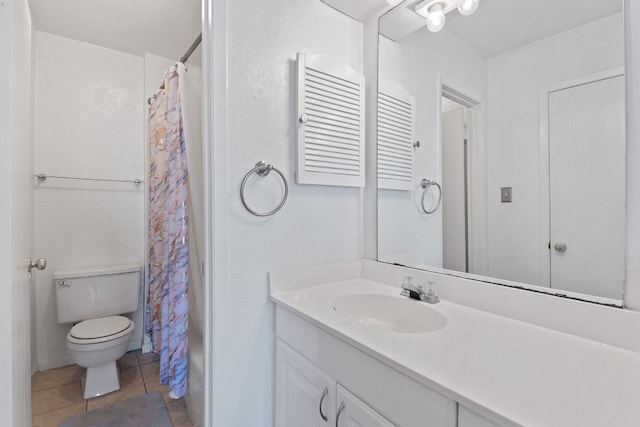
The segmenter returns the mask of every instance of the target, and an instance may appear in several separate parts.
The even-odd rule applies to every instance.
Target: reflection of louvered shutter
[[[414,120],[413,99],[409,93],[398,85],[391,82],[380,82],[378,97],[378,160],[377,164],[378,178],[378,188],[401,190],[413,190],[414,128]]]
[[[337,63],[324,56],[307,56],[298,52],[297,61],[298,92],[297,97],[298,137],[297,146],[297,183],[327,185],[363,187],[365,182],[364,167],[364,77],[347,65]]]

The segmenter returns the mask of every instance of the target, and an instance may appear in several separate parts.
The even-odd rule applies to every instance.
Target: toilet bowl
[[[123,315],[141,310],[139,304],[142,285],[142,268],[138,263],[126,265],[106,266],[56,271],[53,276],[54,281],[58,324],[74,324],[66,338],[66,345],[75,363],[87,369],[83,384],[84,399],[96,397],[120,389],[116,362],[130,347],[135,325],[131,320]]]
[[[122,316],[111,316],[87,320],[77,323],[70,331],[67,336],[67,346],[73,358],[74,362],[80,366],[87,368],[86,376],[83,386],[85,399],[97,397],[119,389],[120,385],[116,361],[125,354],[135,327],[134,321]]]

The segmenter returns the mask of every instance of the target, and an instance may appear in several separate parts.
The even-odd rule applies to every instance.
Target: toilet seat
[[[67,336],[67,341],[74,344],[86,345],[106,342],[116,340],[132,332],[134,325],[130,319],[122,316],[111,316],[101,318],[85,320],[75,325],[71,330]]]

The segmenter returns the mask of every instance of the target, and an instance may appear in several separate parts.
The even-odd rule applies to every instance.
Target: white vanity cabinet
[[[334,427],[337,419],[338,427],[457,427],[457,403],[428,388],[344,341],[283,308],[276,306],[275,405],[275,427]],[[344,406],[338,419],[336,415],[344,402]]]
[[[322,426],[355,427],[361,426],[374,427],[394,427],[394,425],[357,397],[351,393],[318,368],[278,339],[277,343],[276,370],[276,396],[275,427]]]
[[[329,420],[335,420],[336,381],[325,374],[318,368],[278,339],[276,351],[276,370],[275,427],[326,426]]]
[[[335,426],[340,427],[395,427],[394,425],[357,397],[351,393],[338,383],[337,394],[337,406],[336,421]]]

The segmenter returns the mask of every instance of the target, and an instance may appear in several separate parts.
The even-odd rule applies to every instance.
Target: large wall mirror
[[[456,0],[428,1],[406,0],[380,18],[378,104],[378,257],[381,261],[525,287],[612,304],[621,305],[625,273],[625,111],[624,30],[622,0],[587,2],[580,0],[481,0],[475,13],[461,14]]]

